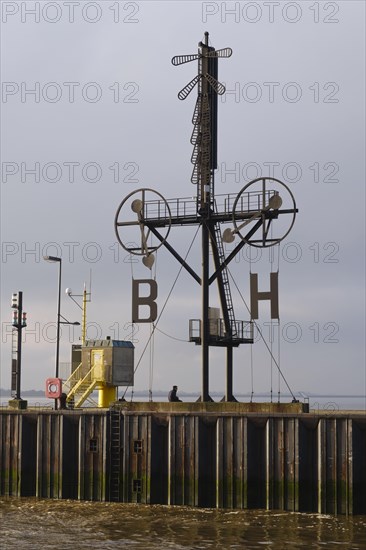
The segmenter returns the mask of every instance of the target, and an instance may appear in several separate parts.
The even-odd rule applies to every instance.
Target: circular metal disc
[[[288,186],[276,178],[266,177],[262,177],[254,180],[245,185],[236,197],[233,207],[233,212],[234,234],[238,234],[243,241],[252,246],[260,248],[274,246],[284,239],[292,229],[296,216],[296,203],[293,195]],[[241,232],[240,222],[248,218],[248,222],[245,226],[245,236]],[[261,216],[250,219],[251,212],[261,212]]]
[[[171,211],[168,203],[160,193],[150,188],[140,188],[131,192],[123,199],[118,208],[115,217],[114,223],[116,236],[120,245],[131,254],[144,256],[143,263],[151,269],[154,262],[154,258],[151,253],[160,248],[167,238],[169,234],[171,226]],[[151,227],[158,231],[160,236],[159,238],[153,234]],[[149,194],[153,196],[153,200],[148,199]],[[132,202],[128,203],[132,196]],[[151,242],[153,238],[156,242]]]

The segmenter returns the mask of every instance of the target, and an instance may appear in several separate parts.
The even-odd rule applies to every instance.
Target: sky
[[[0,387],[10,388],[11,330],[11,294],[21,290],[28,323],[23,332],[22,389],[44,389],[45,380],[55,373],[55,354],[58,265],[43,261],[45,255],[62,256],[62,315],[71,321],[81,321],[80,310],[65,293],[66,287],[81,295],[84,283],[93,280],[87,314],[88,338],[132,339],[135,346],[135,390],[164,390],[176,383],[182,392],[201,390],[201,349],[188,341],[188,320],[200,318],[200,286],[184,271],[168,251],[160,247],[152,272],[119,246],[114,229],[114,217],[123,198],[137,188],[152,188],[168,199],[195,196],[196,188],[191,184],[192,120],[196,90],[183,102],[176,95],[197,73],[196,61],[175,68],[171,63],[172,56],[194,53],[207,30],[214,48],[232,47],[233,56],[219,61],[219,78],[228,91],[219,101],[218,169],[216,173],[216,194],[238,194],[247,183],[260,176],[273,176],[284,182],[294,194],[299,211],[293,229],[272,253],[246,246],[229,266],[236,319],[249,320],[249,272],[258,273],[260,289],[267,290],[270,271],[279,271],[280,322],[271,322],[268,303],[261,303],[258,324],[268,346],[259,337],[253,345],[243,345],[234,351],[234,393],[288,392],[268,351],[269,346],[293,392],[366,395],[365,338],[365,5],[362,1],[312,2],[120,2],[116,1],[80,2],[1,2],[1,242],[1,348]],[[157,277],[159,324],[147,347],[151,324],[131,324],[132,278],[141,279]],[[210,348],[210,391],[225,392],[225,350]],[[167,240],[185,258],[197,228],[173,228]],[[62,326],[60,362],[69,362],[71,344],[79,341],[80,327]],[[196,235],[187,260],[196,271],[201,271],[200,239]],[[210,306],[219,306],[215,285],[211,287]]]

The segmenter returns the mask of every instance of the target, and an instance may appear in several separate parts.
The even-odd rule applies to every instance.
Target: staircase
[[[237,336],[237,329],[230,286],[227,269],[228,268],[224,267],[221,272],[219,276],[221,279],[224,298],[228,316],[229,326],[230,327],[226,327],[226,331],[229,328],[230,334],[233,339]],[[214,239],[216,247],[219,262],[219,266],[216,266],[216,269],[222,265],[225,260],[225,255],[221,232],[219,222],[214,225]]]
[[[81,373],[82,363],[79,363],[78,367],[73,371],[67,380],[63,382],[63,388],[65,392],[65,393],[69,393],[73,386],[80,380],[82,376]]]
[[[110,501],[120,502],[120,482],[121,460],[121,445],[120,422],[120,412],[112,409],[110,411]]]
[[[90,397],[91,394],[99,382],[93,378],[94,367],[91,368],[85,376],[82,376],[82,364],[81,362],[77,368],[64,383],[63,387],[67,393],[66,401],[68,405],[77,408],[82,406],[86,401],[90,406],[97,407],[97,402]]]

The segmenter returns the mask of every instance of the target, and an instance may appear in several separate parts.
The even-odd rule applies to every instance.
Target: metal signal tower
[[[227,266],[245,244],[260,247],[272,246],[284,238],[292,228],[297,210],[292,193],[283,183],[273,178],[260,178],[249,183],[237,194],[231,194],[215,197],[215,182],[214,173],[217,168],[217,125],[218,95],[225,93],[225,87],[218,80],[218,59],[232,56],[231,47],[218,50],[209,46],[207,31],[205,41],[198,44],[198,54],[174,56],[171,63],[176,66],[198,59],[198,74],[178,94],[179,99],[184,100],[197,84],[198,93],[192,121],[194,127],[191,138],[193,149],[191,161],[194,166],[191,181],[198,188],[195,199],[166,199],[152,189],[143,188],[130,193],[120,204],[115,217],[115,229],[118,240],[123,248],[133,254],[142,255],[144,265],[151,269],[154,262],[154,252],[163,245],[201,286],[201,320],[190,320],[189,340],[202,347],[202,382],[200,401],[212,401],[209,392],[209,346],[226,347],[226,382],[225,401],[234,401],[233,388],[233,348],[243,344],[253,344],[253,325],[251,321],[238,321],[235,317]],[[167,241],[172,225],[184,226],[201,225],[202,268],[200,277]],[[218,319],[214,330],[210,330],[209,292],[211,284],[216,280],[223,318]],[[272,220],[278,218],[280,214],[290,215],[290,222],[281,237],[273,237]],[[126,231],[136,226],[140,229],[141,246],[132,243],[126,239]],[[268,187],[268,182],[281,189],[285,188],[289,194],[290,208],[279,209],[283,202],[278,190]],[[223,242],[233,242],[237,234],[242,238],[226,258]],[[221,223],[234,223],[234,229],[227,228],[222,235]],[[213,256],[214,272],[210,274],[209,248]],[[250,231],[242,236],[241,229],[251,223]],[[257,191],[246,191],[250,185],[259,186]],[[155,243],[149,244],[148,238],[155,238]],[[159,196],[148,201],[150,194]],[[128,214],[127,202],[130,207],[129,213],[132,219]]]
[[[11,362],[11,392],[12,398],[9,402],[10,407],[21,409],[27,408],[27,402],[21,398],[21,374],[22,352],[22,331],[27,325],[27,314],[23,310],[23,291],[18,291],[17,293],[13,293],[12,296],[11,306],[13,310],[12,321],[12,339]]]

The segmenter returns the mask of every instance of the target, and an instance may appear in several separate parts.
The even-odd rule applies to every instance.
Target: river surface
[[[33,498],[2,498],[0,500],[0,550],[24,549],[45,550],[52,548],[79,550],[93,548],[104,550],[123,548],[154,550],[218,549],[257,549],[270,548],[274,550],[311,549],[338,549],[366,550],[366,516],[356,516],[352,517],[256,510],[235,510],[197,509],[185,507],[150,506],[129,504],[51,500],[41,500]]]

